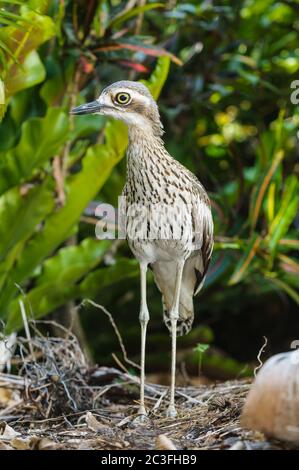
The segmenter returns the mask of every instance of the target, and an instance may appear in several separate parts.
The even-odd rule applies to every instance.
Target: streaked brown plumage
[[[172,335],[172,359],[170,401],[168,413],[171,417],[176,415],[174,401],[176,336],[187,333],[191,328],[194,316],[193,297],[200,289],[203,284],[208,267],[213,247],[213,225],[208,195],[198,179],[187,169],[169,155],[165,148],[162,138],[163,130],[157,105],[146,87],[138,82],[122,81],[115,83],[104,89],[97,101],[75,108],[72,112],[76,114],[95,112],[111,116],[127,123],[129,132],[129,143],[127,151],[127,178],[120,210],[122,214],[129,245],[140,264],[141,272],[141,304],[139,317],[141,325],[141,393],[139,414],[143,417],[146,413],[144,402],[144,372],[146,332],[149,316],[146,299],[146,273],[148,265],[153,271],[155,281],[162,295],[165,322]]]

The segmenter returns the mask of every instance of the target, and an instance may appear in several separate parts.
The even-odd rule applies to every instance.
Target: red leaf
[[[144,73],[148,73],[149,71],[149,69],[143,65],[143,64],[127,60],[122,60],[118,61],[118,63],[124,66],[132,69],[136,71],[137,72]]]
[[[173,54],[169,52],[163,48],[153,47],[149,47],[144,45],[140,45],[128,43],[122,43],[118,42],[120,43],[109,44],[96,48],[93,52],[103,52],[119,50],[126,49],[134,51],[141,52],[147,55],[157,57],[162,56],[166,56],[170,57],[172,61],[178,65],[183,65],[180,59]]]
[[[94,65],[90,62],[83,56],[81,56],[80,59],[80,64],[84,73],[88,74],[92,72],[94,69]]]

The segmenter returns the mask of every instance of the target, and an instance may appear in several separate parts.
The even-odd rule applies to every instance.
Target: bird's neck
[[[141,129],[140,127],[130,126],[129,129],[129,142],[127,150],[128,164],[129,166],[132,165],[139,167],[147,167],[147,162],[154,161],[160,159],[167,158],[171,158],[167,152],[165,148],[164,143],[162,139],[159,135],[155,135],[151,130],[145,129]]]
[[[141,201],[146,187],[149,192],[151,188],[155,188],[158,184],[163,186],[163,180],[162,176],[165,168],[169,167],[170,161],[172,158],[165,149],[163,141],[160,136],[156,136],[152,133],[147,133],[140,129],[129,129],[129,144],[127,150],[127,182],[132,185],[136,194]]]
[[[162,144],[164,147],[164,143],[160,136],[160,134],[155,132],[151,127],[146,125],[143,128],[139,125],[129,125],[128,128],[129,142],[129,146],[139,145],[145,142],[150,142],[154,145]]]

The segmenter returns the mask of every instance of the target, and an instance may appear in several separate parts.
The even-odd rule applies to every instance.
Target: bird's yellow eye
[[[128,104],[130,102],[131,98],[129,93],[121,92],[115,96],[115,101],[117,104],[124,105]]]

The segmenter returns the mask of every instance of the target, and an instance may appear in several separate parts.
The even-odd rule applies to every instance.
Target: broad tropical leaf
[[[116,121],[109,121],[105,130],[105,144],[97,144],[89,147],[82,161],[82,169],[77,174],[69,176],[66,181],[66,202],[64,206],[48,215],[44,222],[43,230],[34,234],[24,247],[23,253],[18,262],[7,275],[5,288],[0,294],[0,309],[2,316],[6,314],[9,303],[17,292],[16,283],[20,284],[33,274],[34,269],[38,266],[58,248],[70,235],[83,211],[91,199],[93,199],[106,181],[115,165],[123,158],[127,142],[127,130],[123,123]],[[166,78],[165,70],[169,63],[169,59],[160,59],[150,84],[156,97],[157,97]]]
[[[52,282],[62,283],[63,284],[77,281],[81,277],[100,263],[104,255],[111,245],[111,241],[105,240],[100,241],[96,239],[86,238],[78,245],[61,248],[56,255],[46,260],[43,265],[43,269],[37,281],[38,286]]]
[[[22,128],[22,133],[20,141],[14,149],[2,153],[0,167],[0,194],[31,176],[34,170],[41,168],[45,162],[58,153],[67,138],[69,126],[69,120],[64,111],[60,108],[49,108],[45,117],[41,118],[32,118],[26,121]]]
[[[19,299],[23,298],[28,312],[33,312],[35,320],[40,318],[72,299],[82,300],[87,297],[95,297],[103,290],[114,284],[138,275],[139,271],[138,263],[134,260],[118,260],[115,265],[105,268],[101,268],[90,274],[78,285],[70,277],[66,278],[63,283],[51,278],[47,282],[43,283],[30,291],[24,298],[21,296],[15,299],[10,305],[8,312],[8,319],[6,329],[7,333],[22,328],[22,321],[19,309]],[[99,245],[103,242],[98,242]]]
[[[54,204],[53,197],[53,183],[49,180],[43,184],[29,189],[27,193],[22,195],[18,187],[10,190],[0,197],[0,217],[1,221],[0,228],[0,264],[11,249],[22,240],[26,239],[34,233],[37,226],[53,208]]]

